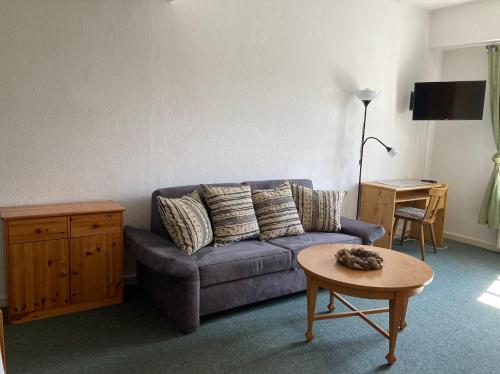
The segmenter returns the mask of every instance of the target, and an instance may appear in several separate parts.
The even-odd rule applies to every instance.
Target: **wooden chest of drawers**
[[[112,201],[101,202],[45,205],[7,208],[0,208],[0,217],[4,222],[4,235],[6,278],[6,283],[8,290],[8,317],[10,323],[19,323],[123,302],[123,240],[122,227],[124,207]]]

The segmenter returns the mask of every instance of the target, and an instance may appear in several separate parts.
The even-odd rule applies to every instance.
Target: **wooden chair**
[[[441,208],[440,204],[448,189],[448,185],[443,185],[441,186],[432,188],[429,193],[429,201],[425,210],[419,208],[404,206],[397,208],[394,215],[395,219],[393,230],[393,237],[400,219],[404,220],[403,229],[401,236],[401,246],[403,243],[407,227],[407,222],[409,221],[419,225],[419,237],[422,261],[425,261],[424,225],[428,225],[432,241],[434,252],[437,253],[436,248],[436,242],[433,224],[434,224],[438,210]]]

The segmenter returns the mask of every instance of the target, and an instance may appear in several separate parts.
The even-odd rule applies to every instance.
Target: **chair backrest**
[[[448,185],[444,184],[438,187],[434,187],[429,191],[430,199],[425,211],[424,220],[427,221],[434,221],[436,217],[437,213],[440,208],[440,204],[444,197],[448,189]]]

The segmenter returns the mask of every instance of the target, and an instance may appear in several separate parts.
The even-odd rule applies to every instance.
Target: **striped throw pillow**
[[[213,227],[214,239],[214,246],[219,247],[241,240],[258,237],[259,229],[253,205],[252,206],[251,190],[249,186],[221,187],[203,185],[204,194],[208,205]]]
[[[299,216],[305,231],[320,232],[337,232],[341,230],[340,217],[342,205],[347,191],[329,191],[313,190],[309,188],[297,185],[292,183],[292,191]]]
[[[193,254],[201,248],[211,243],[213,236],[210,221],[206,210],[197,192],[194,191],[179,198],[165,198],[158,196],[157,201],[159,213],[168,232],[174,243],[189,254]]]
[[[267,240],[279,237],[296,235],[304,233],[293,198],[291,188],[288,181],[275,188],[268,190],[258,190],[252,191],[252,198],[259,226],[260,232],[259,238],[262,240]]]

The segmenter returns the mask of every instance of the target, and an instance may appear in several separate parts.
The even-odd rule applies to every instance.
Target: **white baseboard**
[[[445,231],[444,234],[445,238],[446,238],[467,244],[479,247],[493,251],[498,252],[500,252],[500,250],[496,245],[496,244],[480,240],[464,235]]]

